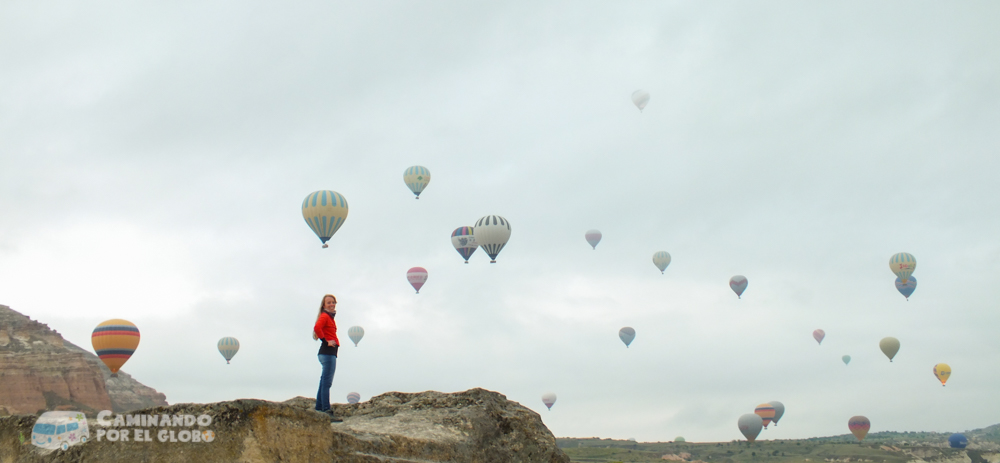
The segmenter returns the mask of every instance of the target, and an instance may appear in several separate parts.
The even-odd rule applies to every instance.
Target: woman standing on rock
[[[314,327],[313,338],[322,341],[318,356],[319,361],[322,366],[322,370],[319,387],[316,398],[316,410],[328,414],[332,422],[342,422],[332,412],[329,396],[336,365],[337,355],[339,347],[339,340],[336,333],[337,327],[334,318],[336,314],[336,307],[337,301],[335,296],[327,294],[322,299],[318,317]]]

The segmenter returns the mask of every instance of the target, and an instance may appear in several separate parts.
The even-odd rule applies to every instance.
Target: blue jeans
[[[322,371],[318,390],[316,398],[316,405],[315,409],[319,411],[325,411],[331,408],[329,395],[336,366],[337,357],[333,355],[318,354],[318,359],[322,366]]]

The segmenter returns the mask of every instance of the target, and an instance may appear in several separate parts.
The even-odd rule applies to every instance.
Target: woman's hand
[[[333,347],[338,345],[336,344],[335,344],[334,340],[328,340],[328,346]]]
[[[314,330],[312,333],[312,338],[313,340],[317,340],[319,339]]]

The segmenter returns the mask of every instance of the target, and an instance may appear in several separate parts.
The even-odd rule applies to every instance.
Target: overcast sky
[[[848,417],[866,414],[874,431],[960,431],[995,424],[1000,416],[1000,322],[995,295],[1000,269],[1000,27],[1000,5],[991,1],[567,2],[122,2],[0,3],[0,303],[45,323],[87,350],[94,325],[113,317],[133,321],[143,341],[123,370],[167,395],[169,403],[314,397],[321,369],[310,333],[323,293],[336,293],[342,346],[331,396],[342,403],[353,390],[365,399],[389,391],[491,389],[536,410],[556,436],[725,441],[741,437],[735,421],[761,402],[781,400],[786,416],[759,438],[797,438],[848,433]],[[494,265],[478,250],[467,266],[450,244],[450,232],[492,213],[508,218],[513,234]],[[301,217],[301,199],[320,188],[344,194],[351,213],[326,250]],[[916,255],[918,287],[908,303],[896,290],[887,260],[898,251]],[[403,170],[414,164],[429,167],[433,179],[417,202],[402,181]],[[242,348],[228,366],[215,345],[224,335],[238,337]],[[430,278],[417,296],[404,277],[412,266],[426,267]],[[884,336],[896,336],[903,346],[892,364],[878,349]],[[954,368],[946,388],[934,378],[931,368],[942,361]],[[750,280],[742,300],[726,284],[736,273]],[[674,259],[662,276],[650,257],[663,249]],[[629,100],[637,88],[652,94],[644,113]],[[629,349],[616,336],[623,325],[638,333]],[[353,324],[367,330],[358,348],[346,338]],[[583,238],[592,227],[605,235],[595,251]],[[549,412],[539,398],[549,390],[559,397]],[[810,335],[817,327],[827,331],[821,346]]]

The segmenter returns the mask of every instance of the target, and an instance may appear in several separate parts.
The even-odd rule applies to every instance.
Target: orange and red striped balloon
[[[94,330],[92,334],[92,344],[95,352],[104,363],[111,371],[111,376],[116,377],[119,370],[133,354],[140,341],[140,333],[136,326],[127,320],[119,319],[112,319],[100,323]]]

